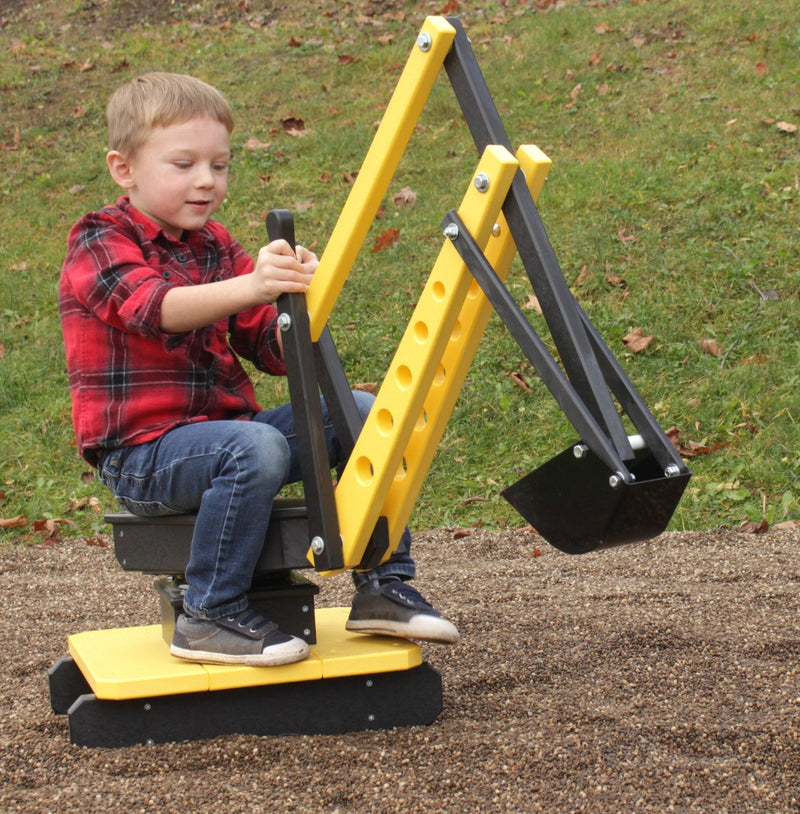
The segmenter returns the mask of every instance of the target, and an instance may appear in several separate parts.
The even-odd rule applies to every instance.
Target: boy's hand
[[[287,241],[281,239],[273,241],[260,249],[251,278],[258,301],[265,303],[274,302],[282,293],[303,293],[307,290],[318,264],[318,259],[314,253],[304,247],[298,245],[294,251]]]

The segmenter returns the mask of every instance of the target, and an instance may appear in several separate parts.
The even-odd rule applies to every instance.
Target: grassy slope
[[[641,3],[567,4],[542,14],[526,4],[490,3],[459,11],[513,141],[537,143],[555,162],[540,208],[567,280],[664,427],[678,427],[683,443],[704,453],[691,458],[696,475],[674,521],[677,528],[700,528],[798,517],[797,277],[798,141],[777,123],[800,124],[799,29],[792,0],[779,0],[756,9],[742,0],[710,0],[704,4],[656,0]],[[73,508],[89,497],[112,503],[74,453],[55,295],[66,233],[76,218],[117,195],[104,173],[102,108],[110,88],[141,71],[163,69],[197,73],[229,94],[238,115],[231,194],[219,218],[253,251],[263,240],[263,213],[274,205],[296,210],[299,237],[321,252],[349,189],[344,174],[356,172],[423,18],[442,9],[434,4],[293,3],[291,15],[275,15],[266,4],[155,4],[157,16],[142,15],[144,4],[118,1],[67,6],[49,0],[24,11],[5,12],[0,35],[3,120],[0,184],[4,215],[0,265],[0,517],[69,519],[84,535],[102,529],[101,513]],[[380,381],[441,242],[437,223],[467,186],[476,157],[443,74],[435,89],[390,192],[409,186],[419,194],[416,207],[397,210],[388,199],[332,318],[332,328],[352,381]],[[499,489],[570,444],[574,436],[501,324],[492,320],[413,518],[416,526],[519,522],[498,496]],[[641,355],[628,352],[621,339],[636,326],[655,339]],[[388,226],[400,228],[401,242],[377,254],[369,251],[374,236]],[[282,383],[258,377],[264,401],[286,397]],[[304,119],[304,137],[286,135],[280,121],[288,115]],[[521,269],[514,269],[509,287],[524,303],[529,290]],[[534,384],[532,394],[516,388],[507,374],[519,370]],[[715,340],[720,356],[703,351],[699,340]],[[249,138],[270,146],[247,148]]]

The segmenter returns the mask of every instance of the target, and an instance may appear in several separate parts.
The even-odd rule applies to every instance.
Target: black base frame
[[[409,670],[348,676],[285,684],[276,684],[225,690],[122,700],[101,700],[96,697],[72,658],[66,656],[49,670],[51,705],[55,712],[68,715],[70,741],[78,746],[114,748],[143,744],[196,740],[232,734],[274,736],[290,734],[311,735],[333,735],[356,731],[386,729],[401,726],[430,725],[442,711],[442,684],[440,674],[425,662]]]

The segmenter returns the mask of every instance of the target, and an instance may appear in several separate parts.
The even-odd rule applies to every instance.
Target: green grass
[[[744,521],[800,519],[798,356],[798,135],[778,129],[778,122],[800,125],[800,29],[793,0],[778,0],[755,8],[743,0],[570,3],[543,14],[527,3],[464,4],[459,12],[512,140],[541,146],[555,162],[539,207],[568,282],[662,425],[710,451],[690,459],[695,475],[673,521],[673,528],[737,527]],[[109,91],[138,72],[161,69],[196,73],[228,94],[237,115],[229,199],[218,216],[252,252],[264,241],[263,215],[275,205],[296,211],[298,238],[321,253],[350,188],[343,176],[357,171],[425,15],[442,11],[435,3],[293,3],[289,14],[274,13],[266,3],[153,3],[156,16],[127,19],[121,0],[67,4],[47,1],[7,14],[0,29],[0,97],[3,101],[0,195],[4,215],[0,262],[0,519],[24,515],[29,525],[3,532],[8,539],[22,539],[40,517],[70,521],[60,532],[91,535],[104,531],[101,512],[113,503],[74,452],[56,296],[67,231],[80,214],[113,200],[117,194],[105,171],[103,109]],[[477,159],[445,75],[441,74],[390,192],[409,186],[419,194],[416,207],[399,210],[386,200],[386,216],[376,222],[331,319],[331,327],[352,382],[381,381],[441,243],[439,220],[460,201]],[[414,527],[522,522],[498,495],[501,489],[572,443],[575,435],[497,318],[491,321],[412,518]],[[644,354],[630,354],[621,339],[636,326],[655,338]],[[371,254],[372,237],[389,225],[401,230],[401,243]],[[255,374],[263,401],[287,398],[285,384]],[[529,293],[523,270],[515,265],[508,286],[522,303]],[[292,115],[305,120],[305,137],[284,134],[280,119]],[[532,394],[516,388],[507,374],[521,370],[533,384]],[[701,339],[715,339],[722,355],[703,353]],[[244,147],[251,137],[271,146],[256,151]]]

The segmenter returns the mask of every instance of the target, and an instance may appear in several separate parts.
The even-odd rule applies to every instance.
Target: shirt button
[[[170,279],[171,277],[171,272],[165,269],[162,273],[162,277],[165,279]]]

